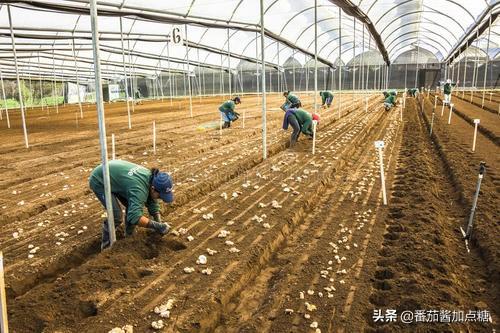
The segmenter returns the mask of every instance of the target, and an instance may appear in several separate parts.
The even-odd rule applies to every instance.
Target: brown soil
[[[100,160],[95,110],[86,106],[84,120],[75,121],[75,106],[60,107],[57,115],[54,110],[27,110],[31,149],[24,148],[18,113],[11,112],[12,130],[2,130],[0,198],[1,245],[6,257],[9,321],[13,332],[106,332],[115,326],[134,325],[137,332],[151,331],[151,322],[161,319],[152,309],[172,298],[176,300],[169,319],[165,319],[164,332],[208,331],[223,332],[302,332],[312,330],[309,325],[315,320],[322,332],[401,331],[443,331],[442,325],[403,326],[399,323],[379,325],[370,319],[375,308],[472,310],[476,308],[491,310],[495,326],[499,311],[493,282],[499,269],[497,216],[498,182],[485,179],[478,217],[475,235],[477,242],[470,255],[464,255],[464,245],[458,230],[468,210],[466,188],[452,172],[463,175],[464,182],[474,178],[474,171],[452,164],[454,153],[432,144],[439,138],[448,139],[439,122],[434,124],[434,142],[429,139],[423,115],[418,114],[410,98],[401,123],[398,111],[386,113],[381,106],[381,96],[371,96],[368,114],[362,99],[343,94],[343,112],[322,111],[315,156],[310,153],[311,142],[303,137],[294,149],[286,149],[290,132],[281,131],[282,112],[278,109],[282,96],[268,96],[268,131],[269,159],[262,161],[259,97],[245,96],[238,112],[246,111],[245,130],[240,121],[220,136],[218,129],[209,128],[219,120],[216,109],[224,97],[195,99],[192,119],[185,100],[147,102],[134,108],[132,130],[128,130],[124,103],[106,105],[108,132],[117,134],[117,157],[171,171],[176,182],[176,204],[164,209],[165,218],[178,231],[184,228],[187,234],[160,238],[140,230],[130,238],[121,238],[111,250],[99,254],[101,207],[87,187],[87,175]],[[377,154],[372,142],[385,140],[384,160],[390,205],[383,207]],[[481,134],[476,155],[495,156],[498,146]],[[450,330],[491,331],[492,324],[446,326]],[[152,154],[151,122],[155,120],[158,133],[156,155]],[[456,131],[446,144],[465,139],[465,134]],[[28,259],[28,244],[40,247],[34,258]],[[305,108],[312,111],[313,96],[304,94]],[[305,302],[318,306],[306,320]],[[206,267],[195,262],[202,253],[209,259]],[[215,217],[206,221],[201,215],[211,212]],[[196,272],[185,274],[184,267],[194,267]],[[224,238],[218,237],[222,229],[231,232]],[[201,274],[207,266],[212,269],[212,275]],[[275,199],[283,208],[270,208]],[[219,251],[212,256],[207,254],[207,248]],[[331,298],[324,288],[333,286]],[[12,237],[20,228],[19,238]],[[240,252],[229,252],[233,246]]]

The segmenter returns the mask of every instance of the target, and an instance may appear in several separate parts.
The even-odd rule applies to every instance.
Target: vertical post
[[[264,36],[265,31],[264,26],[264,7],[263,0],[260,0],[260,23],[261,33],[260,37],[261,41],[261,56],[262,76],[261,80],[262,94],[262,130],[263,152],[263,160],[267,159],[267,140],[266,117],[266,96],[265,73],[265,60],[264,55],[265,51]]]
[[[20,81],[18,68],[17,57],[13,28],[11,14],[10,5],[7,5],[8,14],[10,29],[12,46],[14,55],[15,66],[17,83],[19,100],[20,104],[20,108],[22,119],[24,136],[26,148],[29,148],[28,137],[27,133],[25,117],[24,108],[23,97],[22,95]],[[2,86],[3,88],[3,83]]]
[[[378,152],[380,168],[381,184],[382,188],[383,200],[383,204],[387,206],[387,200],[385,183],[385,179],[383,161],[382,150],[384,147],[384,141],[375,141],[375,147],[377,148]]]
[[[465,88],[466,79],[467,65],[467,54],[466,52],[465,58],[464,69],[463,82],[462,87],[463,85],[462,92],[462,98],[464,98],[465,91],[464,87]]]
[[[342,38],[341,27],[341,18],[342,10],[340,6],[339,9],[339,54],[338,58],[339,78],[338,76],[339,84],[339,100],[338,117],[340,120],[342,109],[342,79],[341,75],[342,71],[342,65],[341,67],[342,62],[341,57],[341,47],[342,43],[341,42]]]
[[[482,102],[481,107],[484,108],[485,91],[487,75],[488,70],[489,58],[489,54],[488,54],[490,42],[491,34],[491,30],[492,16],[490,11],[489,21],[488,32],[487,48],[486,53],[486,59],[484,76],[483,87]]]
[[[128,83],[125,60],[124,44],[123,37],[123,26],[122,19],[121,15],[119,19],[120,25],[120,36],[122,52],[122,62],[123,70],[125,85],[125,93],[127,109],[128,121],[128,128],[131,129],[131,122],[130,107],[129,100]]]
[[[4,276],[4,272],[3,255],[2,251],[0,251],[0,331],[3,333],[8,333],[9,331],[8,324],[7,311],[6,296]]]
[[[190,117],[192,118],[193,116],[192,95],[191,90],[191,83],[189,67],[190,63],[189,62],[189,44],[187,30],[187,23],[185,26],[185,39],[186,51],[187,69],[186,74],[187,72],[187,76],[189,95]]]
[[[41,110],[43,111],[44,102],[43,97],[42,79],[41,76],[40,61],[39,52],[38,55],[38,62],[39,80],[40,94],[40,98]],[[48,107],[47,110],[48,112]]]
[[[55,69],[55,56],[54,52],[56,51],[53,51],[53,56],[52,54],[53,60],[53,100],[54,98],[53,105],[54,105],[56,109],[56,113],[58,114],[58,103],[57,98],[58,96],[57,91],[57,87]]]
[[[312,121],[313,135],[313,139],[312,152],[313,156],[315,154],[316,138],[317,121],[315,120]]]
[[[83,113],[81,101],[80,90],[79,79],[79,75],[77,63],[76,59],[75,44],[74,38],[73,36],[72,43],[72,50],[76,75],[77,89],[78,101],[80,113],[80,118],[83,119]]]
[[[174,105],[173,104],[173,100],[172,81],[172,77],[170,67],[170,60],[169,47],[169,43],[167,43],[167,62],[169,81],[169,86],[170,102],[170,106]]]
[[[116,159],[115,148],[115,136],[113,132],[112,137],[112,160],[115,160]]]
[[[280,62],[279,51],[280,51],[279,46],[279,41],[277,41],[277,76],[277,80],[278,92],[282,91],[281,78],[280,66]]]
[[[292,53],[292,70],[293,86],[293,90],[296,91],[296,87],[295,72],[295,48]]]
[[[255,49],[256,55],[255,53],[256,63],[256,80],[257,96],[258,98],[259,92],[259,70],[258,51],[258,42],[259,40],[257,30],[255,33]],[[259,103],[257,97],[257,104]]]
[[[153,139],[153,153],[156,154],[156,127],[155,120],[153,120],[153,127],[152,131],[153,131],[152,135]]]
[[[108,156],[107,151],[106,135],[104,107],[102,92],[101,71],[100,57],[97,13],[96,0],[90,0],[90,13],[91,19],[92,39],[95,77],[96,97],[96,103],[98,115],[99,135],[101,150],[101,154],[106,206],[108,227],[109,232],[110,246],[112,246],[116,239],[111,194],[111,190],[109,174]]]
[[[448,125],[451,124],[451,117],[453,110],[453,108],[454,104],[452,103],[450,103],[450,108],[448,121]]]
[[[4,108],[6,112],[7,125],[9,129],[11,127],[10,124],[9,112],[7,104],[5,90],[3,78],[3,74],[1,70],[0,71],[0,79],[2,87],[2,92],[4,103]]]
[[[466,234],[466,239],[470,239],[472,233],[472,229],[475,211],[480,190],[481,183],[483,178],[486,171],[486,166],[485,162],[481,162],[479,172],[477,184],[472,206],[469,218]]]
[[[317,63],[318,59],[317,54],[318,49],[317,48],[317,0],[315,0],[314,3],[314,53],[315,51],[314,60],[314,113],[317,113],[317,105],[318,83],[318,72],[317,74],[318,68]],[[313,144],[313,155],[314,153],[314,142]]]
[[[477,135],[478,125],[480,123],[480,119],[474,119],[474,132],[473,141],[472,152],[476,151],[475,150],[476,142]]]
[[[229,27],[227,30],[227,48],[228,46],[227,53],[228,70],[229,78],[228,76],[229,92],[229,99],[233,98],[232,97],[232,78],[231,69],[230,50],[230,36]]]
[[[432,115],[431,122],[430,131],[430,135],[432,135],[433,127],[434,120],[435,116],[435,112],[433,112]]]
[[[356,19],[357,18],[353,17],[353,54],[352,67],[353,65],[352,72],[352,78],[353,82],[352,85],[353,93],[356,88],[356,80],[355,63],[355,59],[356,53],[355,55],[356,43]]]

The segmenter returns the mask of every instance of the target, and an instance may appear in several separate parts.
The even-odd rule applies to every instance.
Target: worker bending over
[[[222,128],[228,128],[231,126],[231,122],[232,122],[236,121],[239,117],[239,113],[235,112],[235,109],[236,105],[241,103],[241,101],[240,97],[236,97],[231,100],[229,100],[220,105],[219,110],[224,121]]]
[[[302,106],[300,99],[295,95],[290,92],[291,91],[285,91],[283,95],[285,98],[286,99],[284,104],[281,107],[282,110],[286,112],[288,109],[293,108],[298,108]]]
[[[313,137],[312,127],[312,123],[313,117],[310,113],[300,108],[290,108],[286,110],[283,121],[283,129],[287,130],[289,124],[293,129],[290,140],[290,147],[293,147],[297,141],[299,136],[301,132],[311,138]]]
[[[161,198],[165,202],[170,204],[173,200],[173,182],[169,174],[162,172],[155,168],[149,169],[124,160],[113,160],[109,162],[109,174],[111,190],[111,199],[115,228],[122,223],[122,210],[119,202],[125,207],[125,234],[131,236],[137,225],[146,228],[153,230],[162,235],[167,234],[171,227],[166,223],[162,223],[159,206],[157,199]],[[98,165],[92,172],[89,178],[89,186],[103,206],[106,207],[102,165]],[[110,239],[107,219],[103,222],[102,231],[101,250],[110,246]],[[143,206],[147,207],[150,217],[143,216]]]
[[[319,93],[322,99],[322,105],[325,109],[326,107],[330,108],[331,105],[334,97],[332,92],[330,91],[320,91],[320,93]]]
[[[388,93],[386,92],[384,92],[384,96],[386,97],[384,101],[384,106],[386,111],[388,111],[393,107],[396,105],[396,91],[392,91]]]

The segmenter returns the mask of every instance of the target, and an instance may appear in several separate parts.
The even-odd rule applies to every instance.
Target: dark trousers
[[[128,204],[127,200],[111,192],[112,211],[113,209],[114,224],[115,228],[121,224],[123,216],[121,207],[120,203],[125,207],[127,212],[128,208]],[[102,228],[102,232],[101,249],[107,248],[110,244],[108,222],[107,218],[103,221]],[[106,208],[105,196],[104,189],[99,187],[91,186],[91,188],[102,205]],[[127,234],[131,234],[131,230],[127,230]]]
[[[300,130],[301,130],[300,126],[296,117],[293,114],[288,116],[288,122],[291,127],[292,127],[293,131],[291,135],[290,142],[290,147],[293,147],[297,141],[300,134]]]

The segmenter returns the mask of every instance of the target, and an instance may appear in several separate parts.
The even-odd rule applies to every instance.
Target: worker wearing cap
[[[452,80],[448,79],[447,80],[443,87],[444,101],[444,105],[449,105],[451,100],[451,96],[452,88],[453,87],[459,82],[455,83],[450,81]]]
[[[293,108],[298,108],[302,106],[300,99],[295,95],[289,91],[285,91],[283,94],[283,95],[285,98],[286,99],[284,104],[281,107],[282,110],[286,112],[288,109]]]
[[[408,95],[409,95],[413,97],[418,97],[419,93],[418,89],[416,88],[411,88],[407,90]]]
[[[236,121],[239,117],[239,113],[235,112],[235,109],[236,105],[241,103],[241,101],[240,97],[236,97],[231,100],[229,100],[220,105],[219,110],[221,113],[222,118],[224,121],[222,128],[229,128],[231,124],[231,122]]]
[[[122,213],[119,202],[126,208],[125,219],[125,229],[126,235],[131,235],[138,224],[141,227],[152,229],[162,235],[167,234],[171,227],[166,223],[162,223],[158,202],[156,200],[160,198],[167,203],[173,202],[173,182],[169,174],[162,172],[155,168],[149,169],[124,160],[113,160],[109,162],[109,174],[111,190],[111,198],[115,227],[121,224],[122,220]],[[89,186],[103,206],[106,207],[102,164],[94,169],[89,178]],[[104,220],[102,228],[102,233],[101,250],[110,246],[109,232],[107,220]],[[146,206],[151,218],[143,216],[143,207]]]
[[[387,96],[384,101],[384,106],[386,111],[388,111],[393,107],[396,105],[396,95],[397,95],[396,91],[392,91],[388,93],[387,92]],[[385,91],[384,94],[385,96]]]
[[[319,93],[322,99],[322,106],[325,107],[325,106],[329,108],[330,107],[334,97],[332,92],[330,91],[320,91],[320,93]]]

